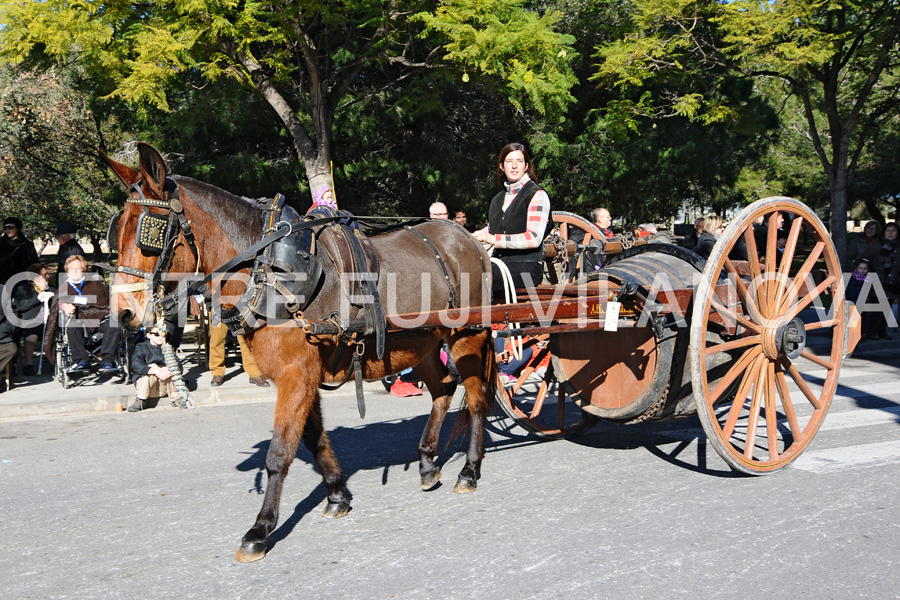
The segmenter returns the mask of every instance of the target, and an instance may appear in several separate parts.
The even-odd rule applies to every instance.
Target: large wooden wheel
[[[821,220],[800,202],[783,196],[760,200],[744,209],[725,230],[708,259],[694,298],[690,349],[693,391],[697,409],[710,444],[734,470],[752,474],[770,473],[788,467],[809,444],[822,423],[836,389],[845,343],[845,316],[841,270],[833,244]],[[813,330],[830,341],[830,355],[821,357],[806,347],[807,333]],[[784,251],[778,250],[779,227],[783,217]],[[801,373],[800,367],[813,367],[814,373],[808,376]]]
[[[577,276],[582,256],[577,250],[578,245],[586,246],[594,239],[605,239],[597,227],[586,219],[576,214],[564,211],[552,211],[551,218],[554,228],[565,243],[566,251],[560,254],[557,248],[545,246],[546,258],[548,262],[547,278],[552,284],[573,279]]]
[[[509,385],[499,384],[497,390],[497,401],[504,413],[524,429],[538,436],[548,438],[565,438],[577,435],[587,430],[600,419],[582,410],[560,383],[554,371],[554,365],[551,361],[544,372],[536,371],[536,366],[542,363],[550,352],[550,345],[539,346],[536,338],[531,338],[524,343],[532,346],[533,354],[531,361],[523,368],[517,380]]]

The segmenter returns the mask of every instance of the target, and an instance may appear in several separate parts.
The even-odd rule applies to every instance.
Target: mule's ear
[[[140,180],[141,176],[140,172],[114,160],[107,155],[102,150],[98,150],[100,157],[104,160],[127,190],[132,185]]]
[[[164,159],[158,151],[152,146],[143,142],[138,142],[137,146],[140,170],[144,177],[145,182],[147,183],[154,193],[161,197],[166,187],[166,177],[168,169]]]

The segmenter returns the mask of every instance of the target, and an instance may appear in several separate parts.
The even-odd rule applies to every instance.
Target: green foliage
[[[805,124],[808,148],[813,151],[828,182],[833,233],[839,254],[844,253],[848,190],[856,167],[865,157],[872,135],[900,113],[900,80],[895,56],[900,34],[900,7],[893,0],[788,0],[719,2],[712,0],[634,0],[631,28],[623,38],[598,45],[595,56],[599,61],[594,79],[633,96],[635,88],[657,87],[661,92],[654,101],[657,116],[680,115],[703,124],[733,118],[735,107],[718,90],[717,82],[732,78],[750,78],[762,84],[768,80],[782,81],[784,88],[768,87],[772,105],[785,105],[788,97],[797,96]],[[791,177],[776,177],[790,188]],[[766,169],[770,170],[780,162],[772,160]]]
[[[444,40],[445,59],[466,69],[501,78],[513,105],[520,110],[530,106],[542,114],[562,112],[574,98],[569,91],[576,81],[568,63],[577,56],[571,45],[574,41],[574,36],[558,33],[555,29],[563,17],[563,13],[550,9],[542,15],[524,8],[525,0],[448,0],[441,3],[433,13],[418,13],[415,18],[425,24],[427,33],[432,31],[440,33]]]
[[[388,3],[365,0],[316,1],[296,3],[271,0],[152,0],[137,6],[126,0],[93,0],[20,3],[16,0],[0,0],[0,59],[16,63],[46,57],[76,65],[106,82],[103,98],[125,101],[138,108],[141,119],[154,119],[154,111],[177,111],[185,81],[197,87],[232,80],[263,96],[287,133],[312,185],[322,185],[331,169],[335,128],[347,108],[385,96],[406,112],[406,116],[440,111],[441,98],[432,96],[424,107],[409,108],[425,85],[444,76],[451,76],[459,85],[461,69],[472,85],[495,87],[520,111],[532,110],[558,119],[573,98],[569,91],[576,81],[567,63],[574,58],[570,37],[554,31],[563,14],[550,10],[540,14],[521,0],[455,0],[439,3],[404,0]],[[435,185],[442,177],[429,178]]]
[[[602,205],[631,221],[667,221],[684,205],[719,209],[774,193],[794,195],[819,208],[834,202],[830,188],[841,164],[852,177],[846,187],[851,201],[888,205],[897,194],[892,158],[896,153],[898,74],[883,47],[895,50],[888,25],[897,23],[895,4],[886,0],[723,2],[716,0],[447,0],[442,2],[349,0],[289,2],[269,0],[154,0],[137,5],[121,0],[43,1],[0,0],[0,59],[53,82],[45,91],[3,82],[17,91],[0,108],[36,115],[52,112],[57,132],[48,131],[34,115],[26,123],[4,120],[0,171],[0,201],[51,223],[57,215],[90,220],[90,209],[122,200],[118,186],[94,166],[93,147],[119,152],[135,139],[151,141],[165,153],[174,170],[250,197],[283,192],[301,210],[310,203],[310,186],[334,179],[340,206],[361,214],[423,215],[435,199],[467,210],[472,223],[481,220],[498,185],[494,175],[497,150],[511,140],[527,142],[554,208],[582,213]]]
[[[21,217],[30,237],[52,237],[57,221],[67,219],[77,223],[83,229],[105,232],[109,217],[114,209],[103,201],[108,185],[98,164],[96,151],[103,136],[112,134],[109,130],[102,127],[88,107],[86,97],[77,91],[65,72],[53,71],[48,73],[20,72],[9,67],[0,67],[0,209],[4,214]]]

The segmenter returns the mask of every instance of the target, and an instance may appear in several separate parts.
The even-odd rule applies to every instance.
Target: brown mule
[[[117,225],[118,269],[114,279],[113,312],[124,325],[135,327],[152,323],[153,316],[148,281],[158,269],[159,254],[138,247],[135,238],[140,214],[147,211],[172,220],[172,211],[180,209],[194,236],[192,241],[173,227],[171,254],[166,257],[168,277],[162,278],[167,290],[174,287],[174,281],[199,271],[209,274],[260,240],[263,233],[260,214],[250,201],[196,180],[169,174],[165,161],[153,147],[139,142],[139,171],[103,156],[129,192],[129,202],[112,225]],[[277,386],[274,429],[266,460],[268,480],[261,510],[235,556],[244,563],[265,557],[268,536],[276,526],[284,480],[301,439],[313,455],[329,494],[324,516],[334,518],[346,515],[350,508],[343,473],[323,428],[319,385],[345,381],[351,368],[352,350],[346,351],[337,335],[310,335],[290,321],[267,325],[247,335],[261,372]],[[366,338],[360,363],[364,378],[373,380],[412,367],[430,392],[434,403],[419,445],[421,485],[425,490],[434,487],[440,478],[440,468],[435,462],[440,430],[457,384],[439,357],[441,342],[445,341],[465,387],[470,431],[465,462],[453,491],[467,493],[476,490],[483,453],[483,428],[495,395],[496,367],[489,329],[438,327],[387,332],[383,357],[377,358],[373,337]],[[455,297],[458,308],[481,307],[490,285],[488,257],[468,233],[453,223],[432,221],[370,237],[378,255],[378,292],[389,315],[447,309],[449,296]],[[347,300],[340,274],[326,252],[318,252],[322,267],[314,298],[302,314],[308,321],[325,320]],[[244,278],[230,277],[221,286],[221,298],[238,298],[243,292],[249,271],[244,264]],[[328,247],[328,227],[315,230],[320,246]],[[422,238],[427,238],[444,261],[445,274]]]

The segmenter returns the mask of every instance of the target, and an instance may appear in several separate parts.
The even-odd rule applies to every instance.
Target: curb
[[[0,394],[0,422],[33,418],[123,412],[136,398],[133,385],[107,382],[64,389],[55,380],[36,382],[14,378],[12,390]],[[209,387],[209,377],[202,377],[196,383],[196,388],[191,393],[198,408],[236,404],[246,404],[276,401],[277,391],[275,386],[263,388],[249,384],[226,383],[222,388]],[[336,391],[319,390],[322,397],[355,397],[355,387],[351,382]],[[365,394],[386,392],[380,381],[363,383]],[[182,410],[169,405],[168,399],[164,398],[152,410]],[[116,410],[121,403],[122,411]]]

